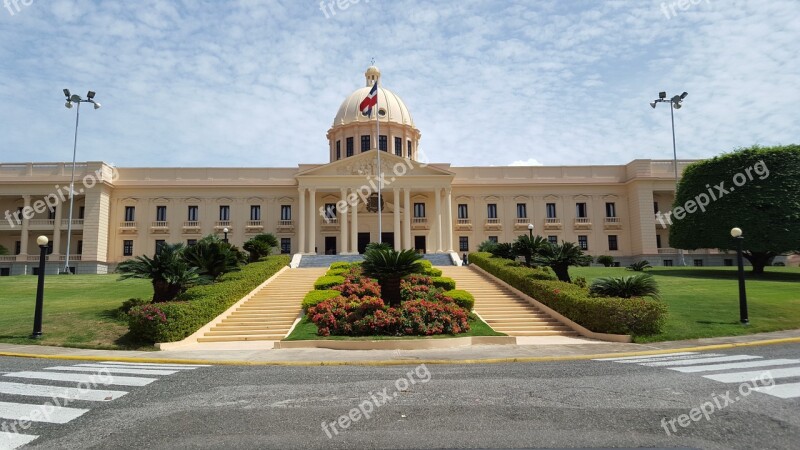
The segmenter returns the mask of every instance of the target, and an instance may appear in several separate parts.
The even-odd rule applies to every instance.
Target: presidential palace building
[[[358,106],[381,77],[377,67],[366,70],[366,84],[344,99],[327,133],[329,158],[328,164],[303,164],[290,168],[238,168],[114,167],[102,162],[76,163],[73,217],[70,225],[68,193],[72,170],[71,163],[0,163],[0,244],[9,251],[0,257],[0,275],[34,274],[39,258],[38,235],[49,237],[47,273],[55,273],[64,267],[69,240],[69,268],[78,273],[108,273],[121,261],[140,255],[152,255],[159,244],[181,242],[188,244],[213,233],[239,246],[258,233],[272,233],[279,239],[280,252],[290,254],[357,254],[370,242],[381,240],[399,248],[411,248],[424,253],[455,253],[474,251],[483,240],[510,242],[533,226],[533,232],[554,242],[575,241],[591,255],[611,255],[623,265],[645,258],[653,265],[679,265],[681,255],[668,244],[669,225],[662,226],[654,213],[670,210],[676,186],[672,160],[635,160],[624,165],[459,167],[444,163],[427,163],[418,150],[421,134],[404,102],[391,90],[379,88],[377,113],[381,135],[375,144],[375,112],[365,117]],[[732,256],[712,250],[694,250],[683,255],[687,265],[729,265]],[[380,202],[377,193],[379,173],[384,173]],[[690,161],[678,161],[680,170]]]

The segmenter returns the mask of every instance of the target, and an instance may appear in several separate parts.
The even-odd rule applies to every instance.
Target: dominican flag
[[[367,116],[371,116],[371,112],[373,107],[377,105],[377,92],[378,86],[377,82],[375,82],[367,97],[362,101],[360,105],[360,109],[363,114]]]

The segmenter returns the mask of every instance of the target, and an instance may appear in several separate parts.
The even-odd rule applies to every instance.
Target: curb
[[[102,356],[58,355],[32,354],[5,352],[0,352],[0,356],[42,359],[92,361],[103,361],[147,363],[221,365],[230,366],[294,366],[298,367],[311,366],[385,366],[429,364],[436,365],[483,364],[577,361],[582,360],[636,356],[647,356],[692,351],[703,351],[774,345],[790,343],[800,343],[800,337],[745,342],[666,349],[584,355],[497,358],[452,360],[440,359],[424,359],[361,361],[251,361],[199,360],[171,358],[150,358]]]

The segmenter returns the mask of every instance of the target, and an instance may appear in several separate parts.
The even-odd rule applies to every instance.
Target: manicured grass
[[[317,327],[306,315],[297,325],[290,335],[285,338],[286,341],[307,340],[387,340],[410,339],[438,339],[458,337],[487,336],[506,336],[505,334],[494,331],[488,324],[477,318],[469,321],[470,331],[456,335],[451,335],[447,334],[431,336],[364,336],[360,337],[344,336],[334,336],[322,337],[317,335]]]
[[[763,275],[753,275],[747,267],[745,273],[750,325],[742,326],[739,322],[739,308],[737,274],[736,267],[709,267],[705,268],[658,267],[645,271],[654,276],[660,288],[662,299],[668,306],[669,313],[663,334],[646,337],[637,337],[636,342],[648,342],[739,335],[800,328],[800,268],[768,267]],[[625,276],[637,273],[624,268],[572,267],[570,273],[573,279],[582,275],[590,283],[594,278],[610,276]]]
[[[126,300],[133,297],[150,298],[153,291],[148,280],[134,280],[118,281],[118,275],[54,275],[45,277],[42,339],[34,340],[29,338],[32,331],[38,277],[31,276],[0,277],[0,342],[16,344],[34,344],[103,349],[138,348],[138,346],[125,341],[124,336],[128,333],[127,322],[116,319],[115,310]]]

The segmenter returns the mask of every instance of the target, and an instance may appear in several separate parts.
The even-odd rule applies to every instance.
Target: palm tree
[[[533,256],[546,246],[550,245],[549,241],[541,236],[538,235],[532,238],[528,235],[520,235],[512,245],[512,248],[515,255],[524,257],[526,265],[530,268]]]
[[[659,298],[659,289],[653,276],[649,274],[638,274],[636,275],[621,277],[610,277],[598,278],[593,281],[589,289],[590,293],[603,296],[629,298],[647,296],[657,299]]]
[[[8,254],[8,250],[2,245],[0,245],[0,255],[6,255]]]
[[[512,244],[508,243],[499,243],[489,250],[494,257],[507,259],[514,260],[516,257],[514,253]]]
[[[150,279],[153,286],[153,303],[171,301],[191,286],[205,281],[198,273],[198,268],[190,266],[183,257],[184,248],[183,244],[164,244],[159,247],[153,257],[141,256],[123,262],[118,265],[116,271],[122,274],[120,280],[132,278]]]
[[[206,275],[213,279],[216,279],[223,274],[229,272],[239,270],[243,255],[236,247],[223,241],[214,235],[209,235],[200,240],[194,245],[185,249],[183,256],[186,261],[191,265],[198,268],[199,275]]]
[[[549,266],[554,272],[560,281],[571,282],[568,270],[569,266],[585,264],[592,258],[588,255],[584,255],[582,250],[577,244],[570,242],[562,242],[562,244],[549,244],[542,247],[538,253],[533,258],[533,262],[543,265]]]
[[[274,248],[278,247],[278,240],[273,234],[267,233],[263,233],[255,236],[243,244],[243,249],[249,253],[249,262],[255,262],[262,258],[271,254]]]
[[[401,302],[400,289],[401,278],[413,272],[417,269],[417,261],[423,257],[411,249],[400,251],[375,248],[370,248],[365,252],[362,267],[365,275],[372,277],[377,278],[380,285],[382,298],[391,306],[399,306]]]

